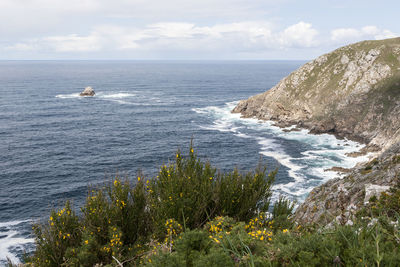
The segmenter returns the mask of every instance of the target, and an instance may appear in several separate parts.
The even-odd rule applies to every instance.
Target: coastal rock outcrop
[[[326,225],[335,221],[341,223],[337,220],[351,220],[353,215],[363,206],[368,203],[370,197],[374,195],[378,197],[381,192],[388,191],[390,187],[399,185],[400,181],[400,144],[397,144],[386,150],[380,155],[367,163],[353,168],[349,174],[342,178],[336,178],[331,180],[324,184],[313,189],[305,201],[297,209],[295,215],[296,222],[304,224],[315,223]]]
[[[85,88],[84,91],[83,90],[80,94],[80,96],[94,96],[95,94],[95,92],[92,87],[89,86]]]
[[[243,117],[274,121],[276,125],[284,127],[294,125],[298,128],[308,128],[312,134],[330,133],[340,138],[344,137],[367,144],[365,151],[378,151],[376,158],[367,163],[361,164],[347,171],[346,177],[333,179],[314,189],[296,211],[295,218],[300,223],[320,223],[326,225],[343,218],[349,221],[356,210],[365,204],[367,193],[374,189],[383,190],[400,183],[400,37],[377,41],[364,41],[343,47],[307,63],[283,79],[275,86],[268,91],[239,102],[232,112],[241,113]]]
[[[339,137],[346,137],[350,139],[368,144],[370,148],[387,148],[400,140],[399,120],[400,116],[400,38],[394,38],[385,40],[361,42],[340,48],[330,53],[321,56],[306,64],[283,79],[274,87],[263,93],[242,101],[234,108],[233,113],[241,113],[243,117],[254,117],[264,120],[271,120],[282,126],[296,125],[300,127],[307,128],[313,133],[332,133]]]

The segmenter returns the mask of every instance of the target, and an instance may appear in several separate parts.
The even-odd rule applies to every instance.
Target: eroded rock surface
[[[94,96],[95,94],[95,92],[92,87],[89,86],[85,88],[84,91],[83,90],[80,94],[80,96]]]
[[[239,102],[232,112],[241,113],[243,117],[255,117],[262,120],[271,120],[281,127],[293,125],[310,129],[310,133],[331,133],[339,137],[344,137],[367,144],[367,150],[379,151],[378,158],[345,171],[349,173],[343,178],[333,179],[313,190],[302,205],[296,210],[295,219],[301,223],[315,223],[330,224],[340,219],[351,222],[351,217],[358,208],[365,204],[366,192],[372,188],[382,190],[399,183],[400,173],[400,37],[378,41],[365,41],[343,47],[322,56],[306,64],[283,79],[274,87],[263,93]]]
[[[317,223],[325,225],[340,220],[345,219],[345,221],[351,220],[353,216],[359,208],[366,204],[372,196],[378,197],[381,192],[388,191],[390,187],[399,184],[400,180],[400,144],[396,144],[387,150],[378,157],[361,166],[352,169],[350,173],[343,178],[338,178],[331,180],[324,184],[313,189],[305,201],[296,211],[295,216],[297,222],[304,224],[313,223]]]
[[[312,133],[332,133],[339,137],[343,137],[362,142],[381,149],[387,148],[400,140],[400,131],[398,121],[400,117],[400,38],[378,41],[366,41],[343,47],[320,57],[306,64],[283,79],[275,86],[266,92],[241,101],[232,112],[240,113],[245,117],[254,117],[264,120],[271,120],[281,126],[294,125],[310,129]]]

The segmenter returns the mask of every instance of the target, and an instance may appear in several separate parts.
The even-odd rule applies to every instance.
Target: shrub
[[[81,229],[78,217],[72,209],[69,201],[67,201],[64,208],[51,211],[50,217],[46,224],[42,225],[37,224],[33,226],[35,238],[36,250],[32,260],[33,263],[38,266],[61,266],[64,260],[64,256],[67,250],[78,246],[81,241]]]
[[[36,249],[32,256],[27,259],[28,266],[113,266],[121,263],[126,266],[288,266],[400,266],[400,246],[399,205],[400,186],[384,194],[356,217],[353,226],[334,225],[328,228],[316,225],[309,227],[297,227],[292,217],[294,203],[282,197],[269,210],[270,188],[276,172],[267,173],[265,168],[259,167],[253,172],[242,174],[235,170],[229,173],[222,173],[213,168],[210,163],[201,161],[190,146],[189,156],[184,158],[178,150],[173,163],[161,167],[157,177],[147,180],[140,174],[134,182],[117,178],[105,186],[89,191],[81,216],[76,216],[68,200],[63,208],[51,211],[49,220],[34,226]]]
[[[279,198],[274,204],[272,212],[272,228],[276,230],[289,229],[293,228],[294,222],[292,216],[292,215],[294,208],[295,203],[284,197],[280,196]]]
[[[270,189],[276,172],[267,173],[265,168],[258,167],[255,172],[242,174],[235,170],[230,173],[221,173],[208,162],[200,161],[190,145],[188,157],[183,157],[179,150],[176,154],[175,162],[161,167],[157,177],[148,180],[139,175],[134,183],[115,177],[110,184],[89,191],[85,204],[81,209],[81,217],[77,217],[68,201],[63,209],[51,211],[50,219],[46,222],[35,225],[36,249],[32,256],[27,259],[27,263],[32,263],[36,266],[93,266],[97,264],[114,264],[118,261],[133,265],[142,263],[153,255],[159,249],[170,254],[175,251],[191,250],[194,254],[185,254],[184,261],[196,266],[197,252],[205,249],[203,245],[212,243],[205,231],[200,229],[209,221],[216,217],[228,215],[234,218],[227,219],[232,226],[235,220],[247,221],[259,213],[267,210],[269,205]],[[214,263],[227,260],[217,258],[215,250],[200,261]],[[171,265],[179,261],[172,256],[159,256],[158,261],[168,261]],[[199,241],[202,245],[197,247]]]
[[[150,181],[148,188],[151,213],[155,228],[154,231],[156,235],[160,235],[165,231],[163,225],[166,219],[173,218],[182,225],[190,229],[199,228],[217,216],[230,216],[237,220],[247,221],[260,212],[267,211],[269,204],[269,200],[271,193],[270,188],[275,176],[275,172],[272,172],[267,175],[266,168],[258,167],[255,172],[250,172],[245,174],[241,174],[236,170],[230,173],[222,173],[213,168],[209,162],[202,162],[195,154],[192,147],[190,147],[189,157],[183,157],[179,151],[177,152],[174,163],[162,167],[157,177]]]

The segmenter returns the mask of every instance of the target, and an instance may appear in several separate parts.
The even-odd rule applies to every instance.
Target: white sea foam
[[[22,250],[24,245],[29,244],[34,242],[34,239],[30,238],[26,238],[20,237],[17,229],[19,225],[30,222],[28,219],[23,221],[18,221],[0,222],[0,228],[1,232],[0,233],[0,263],[8,258],[14,263],[19,263],[19,260],[11,250],[12,249],[20,248]]]
[[[100,92],[95,95],[96,96],[100,98],[109,99],[122,99],[127,98],[134,97],[137,95],[135,94],[125,92],[109,93]]]
[[[68,99],[73,98],[80,98],[80,94],[79,96],[80,93],[75,93],[71,94],[62,94],[56,95],[56,98]]]
[[[5,227],[9,227],[18,225],[22,223],[30,222],[32,220],[22,220],[20,221],[12,221],[4,222],[0,222],[0,228]]]
[[[202,108],[196,108],[192,110],[199,114],[207,116],[212,119],[212,123],[208,125],[202,125],[201,128],[211,130],[215,130],[223,132],[232,132],[235,136],[254,139],[260,146],[260,154],[277,160],[281,166],[285,166],[288,170],[288,174],[292,181],[285,183],[279,183],[273,186],[274,193],[273,198],[277,198],[279,194],[284,194],[302,201],[314,187],[328,180],[340,175],[336,172],[326,170],[335,166],[347,168],[353,167],[358,163],[368,160],[371,155],[367,155],[354,158],[347,155],[348,153],[357,151],[364,146],[360,144],[349,140],[338,140],[333,135],[325,134],[317,135],[309,134],[309,131],[304,129],[297,131],[285,132],[283,129],[273,125],[274,123],[270,121],[261,121],[257,119],[242,119],[239,114],[232,114],[231,111],[238,102],[236,101],[228,103],[222,107],[213,106]],[[300,157],[293,157],[289,155],[285,142],[294,142],[298,142],[303,144],[304,150],[300,152]],[[284,129],[292,129],[296,126],[291,126]]]
[[[167,100],[162,100],[152,95],[148,95],[142,94],[139,95],[135,93],[123,91],[111,92],[107,92],[99,91],[93,96],[85,96],[83,97],[78,94],[80,93],[66,94],[60,94],[55,96],[56,98],[67,99],[73,99],[92,98],[106,101],[110,101],[116,103],[125,105],[146,106],[150,106],[160,104],[174,104],[175,102]]]
[[[260,149],[260,154],[262,154],[268,157],[271,157],[277,160],[280,164],[285,166],[289,168],[289,176],[295,179],[296,182],[302,182],[305,178],[300,175],[297,172],[302,169],[302,167],[292,162],[292,157],[287,154],[281,146],[276,144],[274,140],[275,139],[270,139],[258,137],[256,139],[261,148]]]
[[[92,95],[93,98],[110,99],[122,99],[134,97],[136,96],[136,94],[125,92],[105,92],[99,91],[101,92],[97,92],[93,97]],[[80,96],[80,93],[73,93],[71,94],[62,94],[56,95],[56,98],[62,98],[66,99],[75,98],[82,98],[82,96]],[[87,97],[91,97],[89,96],[84,96]]]

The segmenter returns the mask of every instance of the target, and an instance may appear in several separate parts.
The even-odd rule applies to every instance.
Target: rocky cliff
[[[273,120],[279,125],[285,126],[294,124],[309,129],[314,133],[332,133],[339,137],[343,137],[369,144],[369,147],[386,148],[400,141],[400,132],[398,118],[400,118],[400,38],[375,41],[365,41],[340,48],[330,53],[321,56],[306,64],[283,79],[274,87],[264,93],[252,97],[239,103],[233,112],[240,113],[245,117],[255,117],[265,120]]]
[[[355,214],[359,208],[368,203],[370,198],[373,196],[379,197],[381,192],[388,191],[391,186],[399,185],[400,179],[400,143],[391,146],[377,157],[365,164],[353,168],[350,173],[343,178],[338,178],[331,180],[324,184],[313,189],[303,204],[296,210],[295,217],[296,221],[303,224],[312,223],[318,223],[324,225],[334,222],[341,223],[351,223]]]
[[[344,137],[367,144],[367,148],[380,151],[379,156],[369,162],[354,168],[343,178],[334,179],[325,184],[314,189],[302,205],[297,209],[295,217],[301,223],[311,223],[315,222],[327,224],[339,218],[349,220],[354,212],[366,202],[369,195],[382,191],[399,182],[400,176],[400,37],[377,41],[365,41],[346,46],[324,55],[306,64],[283,79],[275,86],[266,92],[241,101],[232,112],[241,113],[243,117],[254,117],[264,120],[271,120],[281,126],[297,125],[299,127],[308,128],[313,133],[332,133],[339,137]]]

